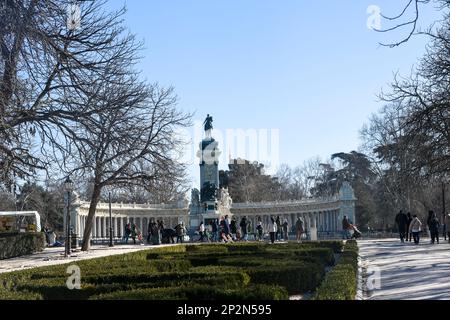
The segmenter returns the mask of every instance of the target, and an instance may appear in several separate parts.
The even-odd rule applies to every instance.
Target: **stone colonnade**
[[[148,225],[151,219],[162,220],[166,228],[174,228],[178,223],[182,221],[187,225],[188,221],[188,207],[183,205],[147,205],[125,204],[111,204],[113,239],[119,239],[124,237],[126,223],[134,223],[143,234],[145,238],[148,233]],[[109,239],[110,235],[110,225],[109,204],[100,203],[97,207],[96,214],[91,234],[91,239]],[[75,213],[73,225],[75,232],[80,239],[83,236],[87,219],[89,207],[89,203],[80,203]]]
[[[279,203],[249,204],[233,204],[231,211],[239,224],[241,218],[245,216],[251,223],[251,228],[250,232],[255,232],[258,222],[261,220],[264,230],[268,230],[271,216],[275,219],[279,217],[282,224],[287,220],[290,232],[298,218],[302,218],[305,223],[306,230],[316,229],[319,237],[334,236],[342,230],[341,222],[343,217],[341,214],[341,204],[338,199],[328,201],[309,203],[304,201]]]

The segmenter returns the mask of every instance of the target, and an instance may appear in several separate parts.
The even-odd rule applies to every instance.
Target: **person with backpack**
[[[298,218],[295,225],[296,237],[297,242],[300,243],[302,242],[302,238],[305,230],[304,229],[304,223],[301,217],[298,217]]]
[[[440,226],[440,222],[435,213],[433,212],[435,211],[429,211],[429,216],[427,222],[428,227],[430,232],[431,240],[431,244],[435,244],[436,241],[438,245],[439,243],[439,236]]]
[[[422,230],[422,223],[418,217],[417,215],[414,215],[411,223],[409,232],[412,233],[415,245],[419,245],[420,239],[420,234]]]

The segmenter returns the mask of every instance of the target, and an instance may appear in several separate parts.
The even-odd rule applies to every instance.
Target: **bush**
[[[354,270],[352,266],[343,264],[337,266],[330,271],[325,278],[323,282],[317,290],[313,298],[315,300],[354,300],[356,295],[356,289],[357,285],[356,280],[356,275]]]
[[[150,260],[149,263],[150,268],[154,268],[159,272],[181,271],[185,271],[189,270],[192,266],[190,261],[188,260],[174,260],[160,259],[158,260]]]
[[[214,254],[223,253],[228,253],[228,249],[225,245],[217,244],[204,244],[202,245],[191,245],[186,247],[186,252],[190,253],[193,252],[198,252]]]
[[[45,246],[45,237],[44,233],[19,233],[15,234],[11,234],[6,237],[0,238],[0,260],[12,258],[21,256],[28,255],[44,250]]]
[[[164,288],[142,289],[115,292],[110,294],[104,294],[92,297],[92,299],[101,300],[211,300],[284,300],[288,300],[288,294],[286,290],[279,286],[273,286],[257,285],[249,287],[234,289],[223,289],[210,286],[198,286],[175,288]]]
[[[326,276],[324,280],[316,292],[313,298],[315,300],[354,300],[356,296],[357,287],[358,253],[358,249],[356,241],[348,241],[345,246],[344,251],[340,257],[338,265],[333,268]]]
[[[312,290],[317,287],[321,280],[325,271],[323,266],[321,267],[316,264],[304,263],[306,264],[295,266],[272,266],[274,267],[265,266],[253,268],[249,268],[248,272],[251,278],[251,282],[255,283],[279,285],[285,287],[290,294],[294,294],[303,293]]]
[[[146,258],[150,260],[153,259],[159,259],[164,256],[170,254],[175,254],[184,253],[188,250],[187,249],[185,245],[180,245],[176,246],[164,247],[154,249],[147,251],[145,251],[147,254]]]

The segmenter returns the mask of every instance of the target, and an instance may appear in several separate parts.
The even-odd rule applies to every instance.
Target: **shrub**
[[[255,283],[279,285],[285,287],[290,294],[294,294],[303,293],[314,289],[320,282],[324,273],[324,267],[321,267],[316,264],[306,264],[295,266],[272,266],[274,267],[265,266],[253,268],[249,268],[248,272],[251,278],[251,282]]]
[[[115,292],[110,294],[104,294],[92,297],[92,299],[101,300],[287,300],[288,296],[287,291],[283,288],[279,286],[270,286],[259,285],[244,288],[232,289],[224,289],[208,286],[197,286],[177,288],[164,288],[142,289]]]
[[[184,253],[188,250],[187,249],[185,245],[176,245],[178,246],[174,246],[157,248],[148,251],[144,251],[147,253],[146,259],[159,259],[165,255],[176,254]]]
[[[344,251],[340,257],[338,265],[333,268],[326,276],[324,280],[317,290],[313,298],[315,300],[354,300],[356,295],[357,285],[358,252],[358,249],[356,241],[348,241],[345,246]]]
[[[32,254],[36,252],[43,251],[45,247],[45,237],[44,233],[19,233],[15,234],[12,234],[0,239],[0,260]]]
[[[150,260],[149,263],[150,268],[154,268],[159,272],[181,271],[187,271],[192,266],[190,261],[188,260],[174,260],[161,259],[157,260]]]
[[[193,252],[198,252],[214,254],[223,253],[228,253],[228,249],[225,245],[217,244],[202,244],[200,245],[191,245],[186,247],[186,252],[190,253]]]

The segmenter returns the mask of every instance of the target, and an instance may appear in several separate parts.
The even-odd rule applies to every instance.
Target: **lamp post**
[[[112,212],[111,195],[111,191],[108,191],[109,205],[109,221],[110,231],[109,229],[110,240],[109,247],[113,247],[114,246],[113,239],[113,233],[112,216]]]
[[[70,178],[71,177],[67,177],[66,181],[64,183],[64,189],[67,193],[67,207],[66,228],[66,236],[65,253],[65,257],[70,257],[71,253],[71,238],[70,231],[71,233],[70,226],[70,209],[71,197],[71,193],[73,190],[73,183]]]

